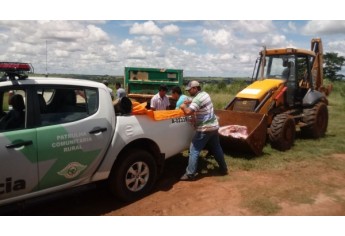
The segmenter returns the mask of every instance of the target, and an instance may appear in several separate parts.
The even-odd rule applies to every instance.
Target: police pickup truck
[[[115,112],[113,103],[106,86],[98,82],[74,79],[28,77],[26,72],[32,69],[29,63],[0,63],[0,105],[0,206],[53,193],[102,180],[108,180],[110,190],[120,199],[126,201],[131,201],[146,195],[153,187],[155,182],[162,170],[165,159],[177,154],[188,148],[194,132],[192,126],[188,121],[187,117],[171,118],[157,121],[146,115],[133,115],[130,110],[126,111]]]

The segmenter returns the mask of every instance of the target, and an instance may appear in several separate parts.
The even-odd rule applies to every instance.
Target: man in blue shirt
[[[172,98],[177,101],[176,104],[176,108],[174,109],[180,109],[180,106],[186,101],[191,101],[191,99],[185,95],[183,94],[182,93],[181,88],[178,86],[176,86],[172,88],[171,93]]]

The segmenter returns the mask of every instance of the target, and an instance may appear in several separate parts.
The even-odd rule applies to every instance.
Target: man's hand
[[[186,115],[192,115],[194,112],[194,110],[189,109],[186,104],[183,103],[183,105],[182,103],[180,107]]]

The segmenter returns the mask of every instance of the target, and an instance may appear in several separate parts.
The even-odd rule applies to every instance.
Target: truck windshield
[[[263,77],[266,78],[270,78],[286,80],[294,73],[295,57],[292,55],[268,55],[270,56],[266,56],[265,60]],[[257,70],[261,70],[261,66],[259,66]],[[260,76],[260,73],[257,73],[258,76]]]

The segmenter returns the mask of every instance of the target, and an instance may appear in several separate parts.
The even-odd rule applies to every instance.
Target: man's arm
[[[180,107],[186,115],[190,115],[194,114],[195,111],[187,107],[187,106],[184,102]]]

